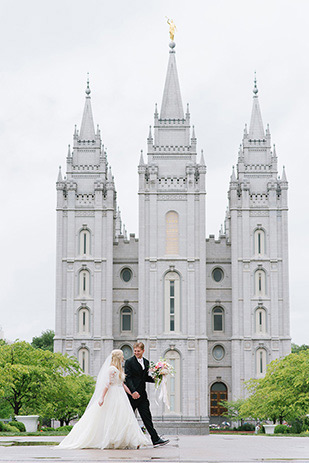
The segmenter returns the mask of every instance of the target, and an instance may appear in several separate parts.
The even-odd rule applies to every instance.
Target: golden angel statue
[[[177,30],[175,23],[174,25],[174,21],[169,19],[168,17],[167,19],[167,23],[168,23],[170,27],[169,32],[171,41],[175,41],[174,40],[175,31]]]

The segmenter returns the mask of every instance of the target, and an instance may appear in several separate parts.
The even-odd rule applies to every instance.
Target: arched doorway
[[[216,382],[211,386],[210,393],[210,415],[213,416],[222,416],[222,414],[226,412],[227,409],[221,405],[220,406],[221,401],[225,400],[226,401],[228,397],[227,388],[225,384],[221,382]]]

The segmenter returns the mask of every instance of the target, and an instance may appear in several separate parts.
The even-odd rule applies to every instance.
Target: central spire
[[[184,119],[184,114],[177,71],[175,55],[175,42],[171,41],[169,45],[170,49],[170,53],[165,84],[161,108],[160,119]]]
[[[91,99],[90,95],[91,91],[89,85],[89,77],[87,80],[87,87],[85,91],[86,95],[86,98],[84,110],[81,126],[80,133],[80,137],[78,137],[82,140],[95,140],[95,133],[94,124],[91,105]]]
[[[255,75],[253,93],[254,94],[253,99],[253,103],[251,119],[249,131],[249,138],[255,140],[260,140],[265,138],[265,134],[262,119],[259,103],[258,94],[257,81]]]

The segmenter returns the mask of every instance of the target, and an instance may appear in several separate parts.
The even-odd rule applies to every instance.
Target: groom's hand
[[[137,399],[140,398],[140,394],[136,391],[132,393],[132,397],[133,399]]]

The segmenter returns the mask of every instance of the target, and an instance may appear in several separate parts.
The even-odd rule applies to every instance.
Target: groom
[[[153,426],[152,418],[149,406],[149,402],[146,391],[146,382],[150,382],[154,383],[154,379],[148,374],[149,365],[149,361],[143,357],[144,351],[144,345],[142,342],[138,342],[133,345],[134,352],[134,356],[126,360],[125,365],[126,381],[125,379],[126,384],[132,393],[132,396],[128,396],[134,412],[137,409],[146,428],[151,437],[154,446],[161,446],[166,444],[170,441],[160,438]]]

